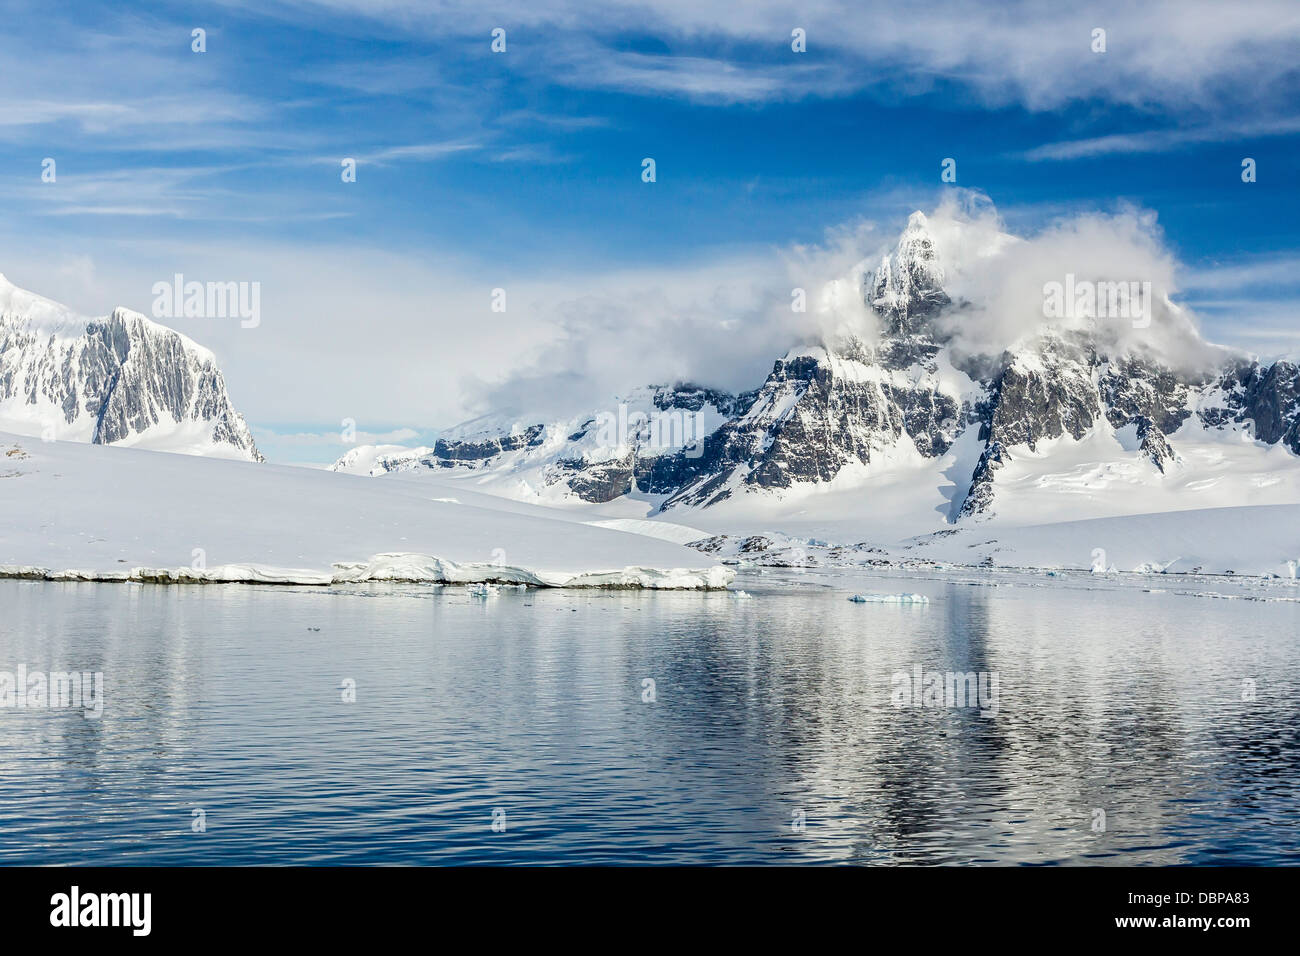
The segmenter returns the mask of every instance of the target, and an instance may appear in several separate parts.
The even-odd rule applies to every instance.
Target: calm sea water
[[[103,672],[106,702],[99,720],[72,709],[0,709],[0,862],[37,864],[856,863],[1228,864],[1300,862],[1300,605],[1081,587],[1008,576],[996,585],[809,575],[741,577],[749,600],[722,593],[508,591],[484,601],[459,588],[294,589],[238,586],[173,587],[0,581],[0,670]],[[915,669],[997,675],[997,714],[959,706],[898,707],[901,680]],[[923,591],[928,605],[850,604],[849,592]]]

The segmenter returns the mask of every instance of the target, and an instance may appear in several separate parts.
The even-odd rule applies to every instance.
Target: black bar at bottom
[[[862,934],[903,928],[919,942],[930,937],[944,945],[961,944],[963,927],[985,939],[1170,939],[1184,942],[1192,936],[1227,944],[1286,931],[1293,920],[1300,873],[1295,869],[1221,868],[1153,869],[943,868],[664,868],[609,869],[219,868],[0,868],[0,921],[7,944],[29,937],[217,942],[226,940],[336,944],[344,940],[399,940],[416,931],[460,928],[486,939],[517,932],[546,935],[561,928],[569,939],[623,932],[629,945],[674,926],[699,925],[704,935],[735,938],[773,931],[855,925]]]

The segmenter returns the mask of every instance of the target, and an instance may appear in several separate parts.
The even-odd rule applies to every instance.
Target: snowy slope
[[[692,543],[694,547],[729,565],[805,569],[866,568],[907,572],[1004,569],[1070,570],[1106,574],[1158,575],[1162,581],[1180,580],[1180,586],[1199,587],[1221,575],[1249,576],[1290,589],[1290,600],[1300,600],[1300,505],[1265,505],[1144,514],[1006,527],[995,522],[963,525],[893,542],[866,541],[844,544],[821,538],[781,532],[722,534]]]
[[[1300,505],[1264,505],[1133,515],[1013,527],[969,527],[957,534],[928,539],[900,555],[967,564],[1013,567],[1058,568],[1112,571],[1260,575],[1292,580],[1294,562],[1300,560]]]
[[[513,581],[547,586],[723,587],[733,576],[698,552],[651,537],[583,525],[518,505],[506,511],[443,499],[416,481],[384,483],[320,470],[163,454],[136,449],[37,440],[0,433],[0,562],[10,575],[23,568],[152,579],[238,580],[325,583],[336,580]],[[167,575],[135,569],[164,569]]]
[[[252,460],[261,460],[245,421],[232,405],[214,355],[191,340],[139,314],[119,308],[103,319],[84,319],[57,303],[17,288],[0,275],[0,429],[21,434],[97,444],[120,444],[181,453]]]

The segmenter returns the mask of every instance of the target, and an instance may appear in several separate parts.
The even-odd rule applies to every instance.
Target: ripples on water
[[[1296,635],[1300,604],[1212,600],[1138,591],[809,576],[738,580],[750,594],[509,591],[483,601],[458,588],[359,589],[351,592],[236,586],[175,587],[0,581],[0,668],[103,671],[108,701],[99,721],[69,710],[0,710],[0,862],[73,864],[398,863],[1279,863],[1300,861]],[[893,707],[891,675],[919,664],[926,670],[994,673],[999,676],[998,714],[983,719],[974,709]],[[930,605],[853,604],[853,590],[926,592]],[[355,679],[357,702],[344,704],[340,684]],[[191,832],[193,809],[205,811],[206,833]],[[642,702],[644,678],[655,680],[655,702]],[[1255,701],[1242,701],[1245,679],[1256,680]],[[491,829],[496,808],[505,811],[506,832]]]

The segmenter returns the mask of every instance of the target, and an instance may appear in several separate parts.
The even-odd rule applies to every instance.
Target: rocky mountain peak
[[[943,287],[945,273],[925,215],[918,210],[912,214],[893,254],[884,256],[873,276],[864,276],[865,302],[885,319],[885,331],[892,334],[909,333],[921,330],[950,300]]]
[[[214,354],[186,337],[129,309],[117,308],[104,318],[87,319],[56,303],[24,291],[0,279],[0,428],[10,431],[99,444],[122,443],[169,451],[262,461],[244,418],[234,409]]]

